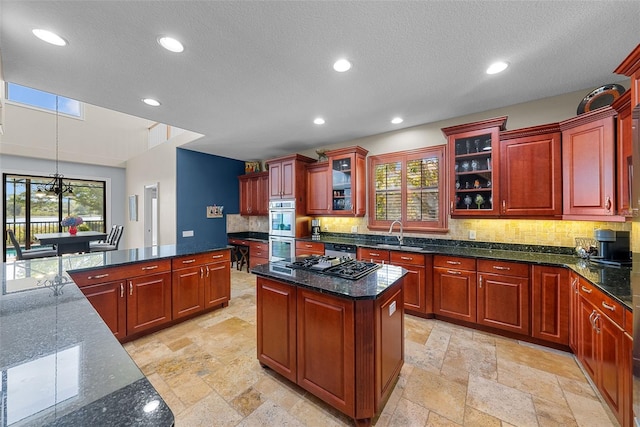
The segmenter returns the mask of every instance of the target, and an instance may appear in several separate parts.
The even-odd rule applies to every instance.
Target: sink
[[[419,252],[423,250],[423,248],[421,247],[400,245],[390,244],[377,244],[376,247],[380,248],[396,250],[409,251]]]

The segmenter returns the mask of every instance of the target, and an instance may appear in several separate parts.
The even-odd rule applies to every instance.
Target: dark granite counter
[[[176,245],[20,261],[1,264],[0,278],[2,287],[0,298],[0,369],[2,373],[1,389],[3,394],[0,411],[0,425],[59,426],[172,426],[175,418],[164,401],[129,356],[73,281],[68,276],[67,272],[194,254],[227,248],[226,243],[219,245]]]
[[[233,232],[227,234],[228,238],[234,238],[238,239],[259,241],[263,242],[267,242],[269,237],[268,233],[260,232],[256,232],[246,231],[244,232]]]
[[[631,267],[612,267],[587,261],[572,255],[572,248],[555,247],[477,242],[450,241],[442,239],[405,238],[404,245],[421,248],[416,253],[450,255],[476,258],[522,262],[541,265],[566,267],[576,272],[631,310],[632,306],[632,300],[630,280]],[[327,243],[344,243],[383,250],[390,250],[387,248],[379,248],[378,244],[397,244],[395,237],[391,237],[375,235],[322,234],[320,242]]]
[[[350,280],[299,269],[294,269],[286,267],[287,262],[280,261],[256,266],[250,271],[256,275],[307,288],[322,293],[326,293],[355,300],[370,299],[375,299],[407,273],[403,268],[391,265],[384,265],[370,274],[358,280]]]

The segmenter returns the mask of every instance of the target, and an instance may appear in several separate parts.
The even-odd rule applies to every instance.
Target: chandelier
[[[59,118],[58,97],[56,94],[56,109],[55,152],[56,156],[55,161],[55,173],[48,176],[52,179],[48,183],[37,185],[36,197],[41,198],[46,196],[52,198],[57,198],[67,193],[68,197],[73,197],[73,189],[70,183],[63,181],[64,175],[59,173]]]

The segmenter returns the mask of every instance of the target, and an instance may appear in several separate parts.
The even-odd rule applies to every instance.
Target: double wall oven
[[[279,200],[269,202],[269,253],[270,261],[288,260],[295,258],[296,215],[295,200]]]

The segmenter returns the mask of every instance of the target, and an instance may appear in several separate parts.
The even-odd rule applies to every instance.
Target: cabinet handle
[[[187,264],[196,262],[196,260],[194,259],[189,259],[191,260],[186,260],[182,261],[183,264]]]
[[[405,260],[409,260],[410,261],[414,259],[411,257],[401,256],[401,259]]]
[[[132,295],[133,293],[133,288],[132,281],[129,281],[129,295]]]
[[[378,253],[371,253],[370,251],[370,256],[379,257],[380,257],[380,254]]]
[[[147,270],[151,270],[159,268],[158,267],[158,265],[153,265],[155,266],[142,267],[142,268],[143,271]]]
[[[462,262],[454,261],[449,261],[451,260],[445,262],[448,264],[453,265],[460,265],[461,263]]]
[[[594,318],[596,314],[597,314],[595,310],[590,314],[589,319],[589,321],[592,326],[593,329],[595,329],[595,323]]]
[[[124,287],[123,283],[120,283],[120,297],[123,298],[124,296]]]
[[[202,267],[200,267],[200,275],[202,279],[204,276],[204,271]]]
[[[504,271],[509,271],[510,269],[510,267],[498,266],[493,266],[493,269]]]
[[[605,205],[605,209],[608,211],[610,211],[612,206],[611,197],[609,196],[606,197]]]
[[[450,214],[453,214],[454,208],[454,203],[452,200],[450,203]]]
[[[209,277],[209,274],[210,270],[208,264],[206,267],[206,277]]]
[[[482,276],[479,276],[479,287],[482,288]]]
[[[573,290],[574,288],[574,293],[578,294],[578,289],[577,285],[578,281],[578,278],[573,278],[571,286]]]
[[[586,293],[589,294],[593,293],[592,292],[592,290],[585,287],[586,286],[581,286],[581,290]]]
[[[462,273],[460,271],[448,270],[447,269],[447,273],[454,275],[461,275]]]
[[[223,257],[225,255],[213,255],[212,258],[214,259],[218,259]]]
[[[502,212],[505,213],[506,213],[506,200],[503,200],[502,203]]]
[[[602,306],[607,309],[611,311],[615,312],[616,307],[614,306],[616,305],[610,305],[608,304],[604,301],[602,301]]]
[[[599,334],[601,333],[601,329],[598,325],[598,323],[600,319],[600,314],[595,313],[597,314],[594,317],[594,329],[595,329],[597,334]]]
[[[308,248],[312,248],[313,246],[314,245],[306,244],[305,243],[305,247]]]
[[[102,274],[94,276],[89,276],[86,278],[90,280],[95,279],[99,279],[104,278],[109,276],[109,274],[107,272],[106,274]]]

